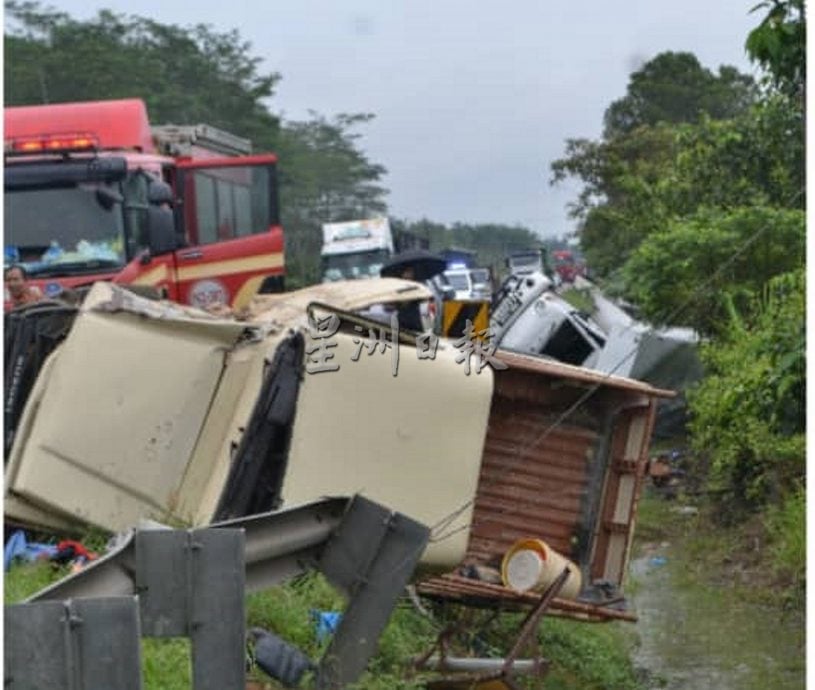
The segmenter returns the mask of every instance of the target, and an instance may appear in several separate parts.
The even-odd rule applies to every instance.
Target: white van
[[[475,268],[469,269],[463,268],[461,269],[449,269],[443,273],[446,281],[455,293],[454,300],[491,300],[492,292],[489,270],[485,268]]]

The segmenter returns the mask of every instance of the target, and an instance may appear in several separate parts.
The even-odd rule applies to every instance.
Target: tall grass
[[[412,670],[412,660],[430,649],[439,633],[446,625],[458,621],[463,631],[454,650],[457,655],[501,657],[509,651],[518,633],[521,618],[519,614],[474,610],[451,604],[431,606],[432,616],[423,615],[406,599],[397,605],[379,641],[378,652],[370,662],[368,670],[354,686],[355,690],[417,690],[426,686],[427,674]],[[555,690],[637,690],[638,686],[627,653],[626,643],[614,625],[587,624],[545,619],[539,633],[542,654],[552,661],[552,669],[546,680],[546,687]],[[341,611],[345,604],[342,596],[318,574],[308,574],[283,585],[247,596],[247,625],[265,628],[299,647],[316,661],[324,654],[328,642],[318,640],[314,611]],[[191,686],[190,646],[187,639],[143,639],[142,644],[142,673],[144,690],[188,690]],[[6,605],[22,600],[65,574],[46,563],[16,565],[6,575],[4,587]],[[261,682],[264,689],[280,687],[255,668],[247,677]],[[541,688],[539,679],[522,680],[522,688]],[[306,688],[313,684],[306,679]]]
[[[800,486],[795,492],[788,496],[779,507],[769,508],[766,522],[771,541],[771,550],[777,572],[781,575],[790,578],[797,595],[802,595],[805,583],[806,567],[806,502],[804,488]]]

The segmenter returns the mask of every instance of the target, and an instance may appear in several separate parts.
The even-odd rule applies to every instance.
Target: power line
[[[712,292],[712,287],[719,277],[762,236],[772,227],[768,224],[761,227],[736,248],[733,254],[720,264],[710,277],[699,285],[685,301],[672,311],[663,319],[658,320],[666,323],[671,323],[700,298]],[[591,386],[550,425],[530,442],[520,448],[516,452],[515,457],[520,459],[523,454],[533,449],[559,427],[608,381],[613,374],[636,354],[638,348],[634,347],[622,357],[610,371],[604,373],[601,379]],[[432,530],[447,528],[451,523],[474,503],[474,499],[469,499],[437,523]],[[786,207],[792,207],[803,195],[805,189],[801,189],[790,197]],[[448,534],[437,535],[433,542],[442,541],[456,534],[461,529],[456,529]],[[561,491],[539,492],[539,496],[561,496]],[[632,323],[624,329],[624,333],[636,325]]]

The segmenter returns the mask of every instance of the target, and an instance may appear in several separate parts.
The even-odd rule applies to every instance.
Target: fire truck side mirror
[[[149,248],[151,257],[169,253],[173,251],[177,248],[174,218],[172,211],[166,208],[157,206],[150,206],[147,210],[147,215],[149,238]]]
[[[171,205],[174,201],[172,188],[167,184],[161,181],[155,180],[151,180],[148,187],[148,202],[152,205],[161,206],[159,205],[166,204]]]

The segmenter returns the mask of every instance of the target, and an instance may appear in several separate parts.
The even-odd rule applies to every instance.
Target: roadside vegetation
[[[687,441],[697,462],[688,470],[700,479],[710,508],[703,512],[707,533],[749,525],[760,527],[772,557],[767,563],[786,584],[787,597],[801,601],[805,585],[805,238],[804,141],[805,27],[802,0],[774,0],[758,4],[759,23],[746,39],[746,50],[764,74],[758,82],[727,65],[711,72],[690,53],[661,53],[632,74],[626,94],[606,109],[604,136],[598,141],[569,139],[564,157],[552,164],[553,184],[575,176],[584,186],[573,206],[583,252],[603,288],[629,299],[651,323],[693,327],[703,340],[702,357],[706,375],[688,395],[690,418]]]
[[[647,490],[638,510],[635,554],[640,555],[665,543],[672,547],[673,559],[682,562],[675,569],[680,584],[722,595],[730,594],[741,601],[770,607],[783,617],[785,610],[800,613],[804,603],[803,574],[797,567],[796,555],[781,554],[780,545],[784,544],[793,549],[798,545],[789,544],[789,536],[797,527],[786,523],[776,526],[775,520],[787,518],[784,508],[771,509],[768,514],[758,513],[741,521],[723,525],[718,522],[717,503],[706,498],[680,494],[667,501],[665,496]],[[633,581],[627,589],[636,594],[637,582]],[[797,525],[798,515],[790,518]],[[710,524],[717,524],[716,529],[710,529]],[[780,528],[784,532],[780,535],[775,531]]]
[[[587,290],[571,287],[561,291],[560,296],[573,307],[579,311],[586,314],[591,314],[594,308],[594,301]]]

